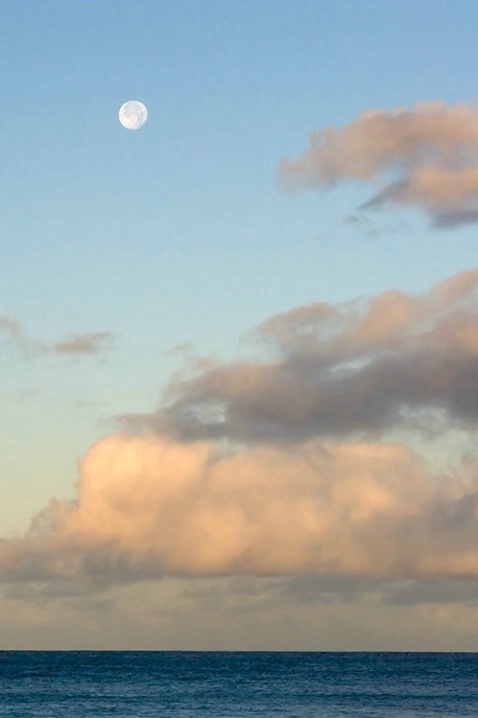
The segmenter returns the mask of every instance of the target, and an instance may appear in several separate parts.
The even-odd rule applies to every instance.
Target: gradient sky
[[[0,540],[0,648],[65,648],[389,650],[475,650],[478,643],[478,487],[476,455],[478,328],[478,45],[478,6],[470,0],[252,1],[82,0],[78,2],[7,0],[0,5],[2,189],[0,196],[0,365],[1,369]],[[131,98],[147,104],[150,119],[140,131],[126,131],[118,121],[118,107]]]

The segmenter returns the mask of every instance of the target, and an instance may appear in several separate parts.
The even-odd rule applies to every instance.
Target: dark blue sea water
[[[120,718],[154,717],[197,718],[273,718],[281,716],[292,718],[385,718],[478,717],[478,654],[371,653],[121,652],[0,652],[0,716],[11,718],[77,718],[113,716]]]

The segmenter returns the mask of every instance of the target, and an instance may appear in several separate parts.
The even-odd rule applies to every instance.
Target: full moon
[[[140,129],[146,122],[148,117],[148,112],[146,107],[143,103],[133,100],[132,101],[128,101],[122,105],[119,111],[119,120],[123,127],[132,130]]]

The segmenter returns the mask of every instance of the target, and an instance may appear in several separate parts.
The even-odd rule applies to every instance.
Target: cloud
[[[408,606],[426,604],[466,603],[474,606],[478,604],[478,579],[435,578],[434,580],[406,579],[389,580],[375,577],[355,577],[340,575],[327,575],[323,576],[305,575],[277,582],[270,588],[270,593],[275,596],[275,600],[289,604],[294,603],[304,604],[317,603],[324,604],[366,602],[375,604],[380,603],[393,606]]]
[[[420,207],[430,215],[435,226],[444,227],[478,221],[478,112],[467,104],[448,107],[440,102],[419,104],[413,110],[399,109],[394,112],[375,110],[364,113],[343,129],[331,127],[311,134],[309,148],[296,160],[283,159],[279,168],[281,179],[290,187],[314,187],[325,189],[350,180],[374,184],[379,188],[362,207],[375,208],[389,202]]]
[[[42,343],[32,339],[27,336],[18,320],[8,316],[0,316],[0,334],[2,333],[7,336],[12,345],[24,356],[32,356],[42,352],[43,348]]]
[[[76,581],[101,592],[110,584],[177,576],[210,576],[243,575],[266,576],[331,575],[379,577],[383,579],[409,578],[478,577],[478,478],[476,461],[456,467],[453,472],[439,474],[422,458],[404,445],[374,442],[312,442],[292,447],[264,446],[223,453],[206,442],[179,444],[162,438],[113,435],[95,444],[82,462],[77,503],[54,501],[34,520],[27,536],[0,542],[0,577],[7,584],[58,582],[62,593]]]
[[[30,337],[17,320],[7,316],[0,316],[0,333],[4,333],[22,356],[31,357],[47,354],[68,355],[82,355],[95,354],[110,349],[114,341],[114,335],[110,332],[98,332],[74,334],[57,342],[49,343]]]
[[[320,577],[322,601],[378,591],[389,605],[403,605],[427,598],[427,586],[410,582],[478,579],[478,466],[476,458],[463,455],[453,466],[439,468],[411,447],[392,439],[390,432],[419,424],[442,432],[443,441],[454,425],[473,438],[478,414],[478,272],[477,268],[452,276],[419,297],[395,290],[374,297],[340,304],[316,303],[269,318],[256,330],[266,352],[262,360],[225,363],[197,362],[184,380],[174,379],[166,402],[155,414],[128,417],[127,426],[136,430],[114,434],[93,445],[81,463],[76,501],[52,501],[33,521],[24,537],[0,540],[0,580],[15,587],[10,596],[22,595],[19,584],[33,584],[35,597],[54,595],[102,593],[111,585],[170,577],[213,577],[236,576],[302,578],[295,588],[305,595],[313,589],[307,577]],[[462,597],[472,601],[475,589],[461,588]],[[349,580],[365,580],[351,589]]]
[[[18,321],[10,317],[6,316],[0,316],[0,331],[8,333],[12,337],[17,337],[20,333],[20,327]]]
[[[72,355],[77,354],[95,354],[111,347],[115,336],[110,332],[96,332],[94,333],[86,333],[73,335],[56,343],[52,347],[52,351],[59,354],[68,354]]]
[[[451,425],[464,426],[478,421],[478,267],[456,275],[436,285],[424,296],[414,296],[394,289],[370,299],[360,299],[342,304],[314,303],[270,318],[259,327],[257,334],[270,355],[262,361],[215,364],[173,383],[169,388],[168,403],[156,413],[126,417],[127,425],[134,428],[170,433],[181,440],[216,439],[220,438],[249,442],[305,440],[317,436],[341,437],[375,435],[416,422],[432,426],[432,417],[440,417]]]
[[[77,599],[89,598],[93,591],[96,594],[101,592],[101,587],[96,585],[79,581],[64,581],[59,580],[54,583],[12,583],[3,590],[2,599],[8,601],[25,601],[31,603],[40,603],[66,599],[79,598]],[[98,600],[95,595],[94,601]]]

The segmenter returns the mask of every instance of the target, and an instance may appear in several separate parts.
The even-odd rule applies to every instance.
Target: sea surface
[[[478,717],[478,654],[382,653],[158,652],[11,652],[0,652],[0,716],[11,718],[77,718],[115,716],[119,718],[159,717],[164,718],[275,718],[281,716],[292,718],[431,718]]]

